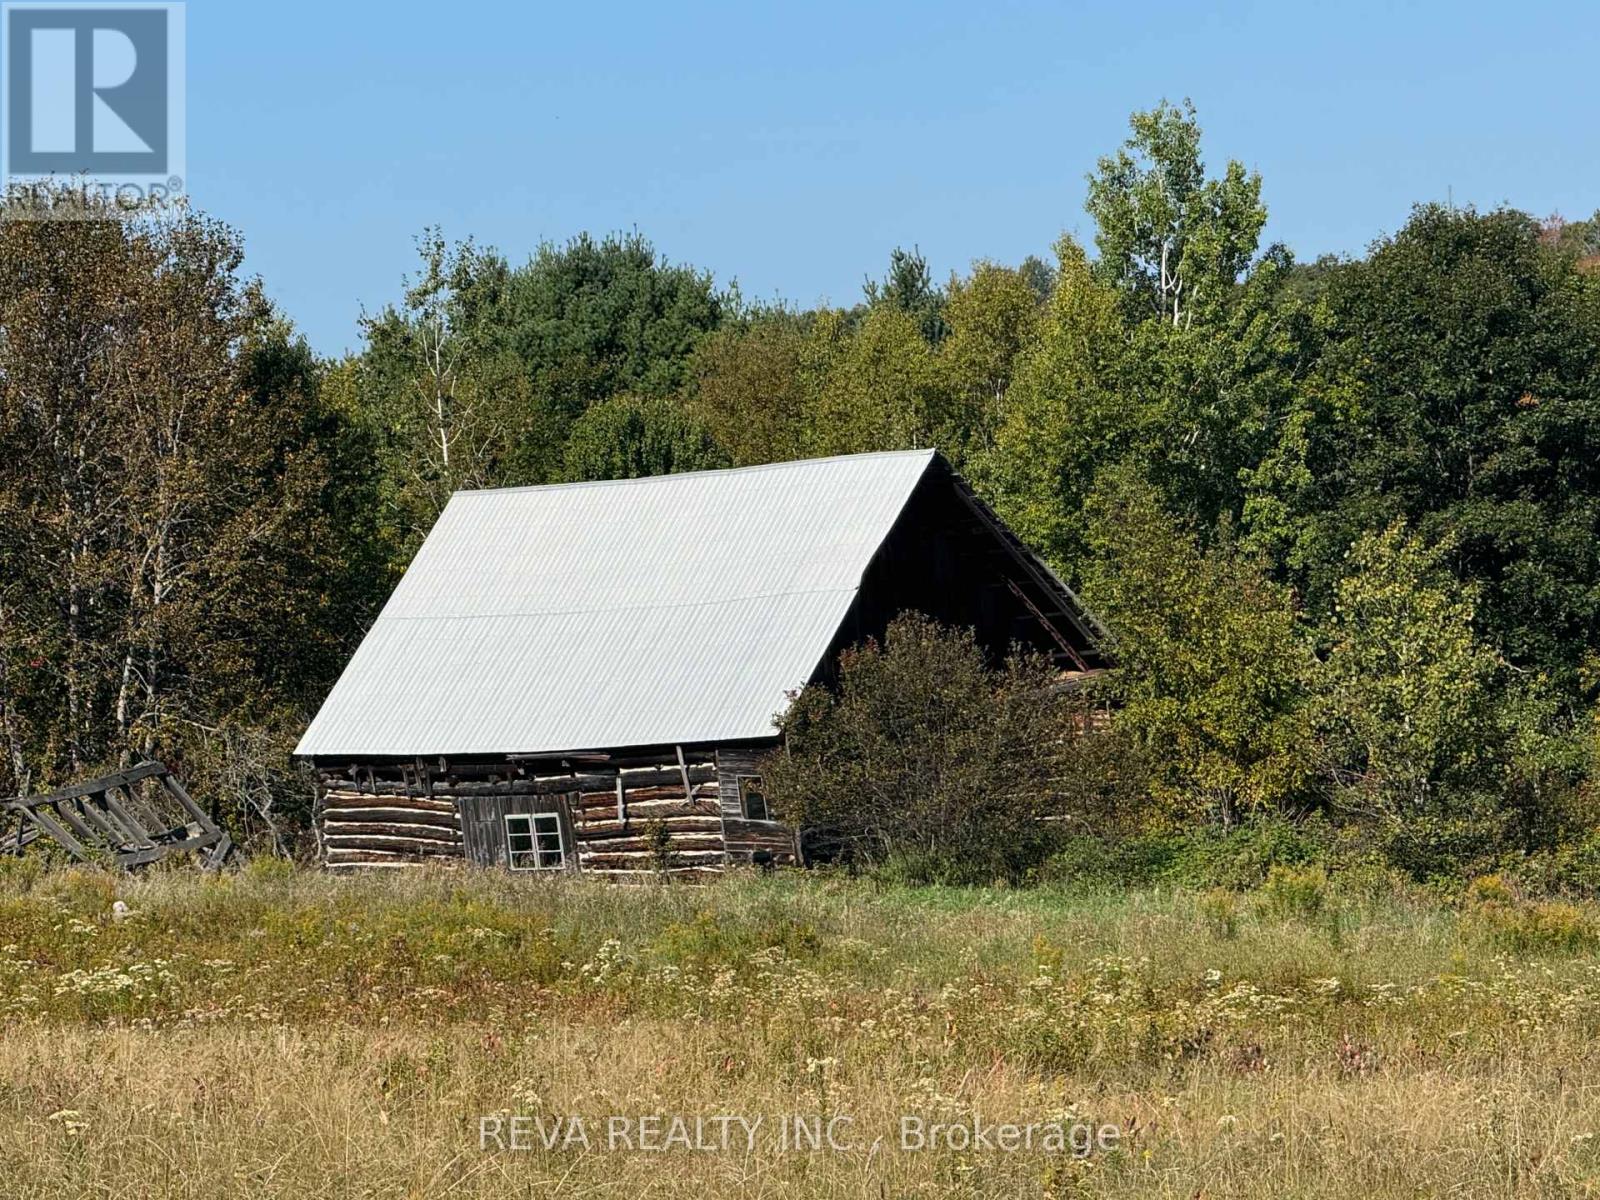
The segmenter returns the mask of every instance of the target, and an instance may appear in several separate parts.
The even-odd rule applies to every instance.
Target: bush
[[[1038,881],[1087,890],[1146,887],[1170,876],[1187,845],[1187,835],[1166,834],[1134,834],[1123,837],[1103,837],[1080,835],[1067,838],[1037,873]]]
[[[783,722],[788,751],[772,756],[764,768],[769,797],[782,818],[801,829],[810,855],[880,869],[892,862],[908,881],[975,884],[1024,878],[1062,840],[1061,824],[1042,820],[1099,804],[1102,791],[1119,785],[1098,754],[1104,734],[1086,732],[1085,700],[1058,691],[1056,672],[1044,658],[1019,656],[992,670],[970,631],[950,630],[916,613],[896,618],[881,645],[874,640],[840,655],[837,690],[813,685],[798,696]]]
[[[1231,939],[1237,935],[1237,923],[1241,907],[1238,893],[1224,888],[1214,888],[1202,894],[1198,899],[1197,908],[1203,918],[1219,937]]]
[[[1210,827],[1181,831],[1142,832],[1120,837],[1075,836],[1065,840],[1038,873],[1040,881],[1094,889],[1147,886],[1160,883],[1201,890],[1220,888],[1242,891],[1262,886],[1275,869],[1333,860],[1338,849],[1333,832],[1320,821],[1295,823],[1279,818],[1264,818],[1224,831]]]
[[[1279,865],[1273,867],[1256,895],[1256,904],[1261,914],[1278,919],[1307,920],[1321,914],[1327,898],[1328,872],[1320,866],[1291,867]]]
[[[1169,881],[1195,887],[1221,887],[1246,890],[1262,885],[1276,867],[1307,864],[1323,852],[1314,842],[1309,825],[1299,825],[1280,818],[1264,818],[1225,831],[1209,828],[1194,832],[1177,855],[1168,876]]]
[[[1507,844],[1508,815],[1486,810],[1449,816],[1417,814],[1403,822],[1386,822],[1378,833],[1378,842],[1385,860],[1396,869],[1419,881],[1441,881],[1457,887],[1461,880],[1492,870],[1498,863],[1500,848]]]
[[[1469,903],[1466,915],[1466,925],[1501,949],[1513,953],[1571,953],[1592,951],[1600,947],[1600,918],[1591,907],[1563,901],[1504,902],[1497,900],[1482,900]]]

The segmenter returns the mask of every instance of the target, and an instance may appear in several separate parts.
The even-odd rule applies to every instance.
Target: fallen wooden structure
[[[163,763],[153,761],[44,795],[4,799],[0,804],[8,823],[15,821],[14,831],[0,843],[0,853],[20,855],[29,844],[46,836],[79,861],[109,860],[124,868],[143,866],[179,853],[198,852],[208,870],[222,866],[233,850],[232,839],[191,797]]]

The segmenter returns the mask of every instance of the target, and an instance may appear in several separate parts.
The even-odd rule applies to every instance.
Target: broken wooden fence
[[[42,835],[50,838],[80,862],[106,857],[125,868],[145,865],[177,853],[200,851],[206,868],[220,867],[234,848],[230,836],[197,805],[163,763],[150,761],[118,773],[78,784],[47,795],[6,799],[0,802],[8,817],[15,815],[15,833],[0,844],[0,850],[17,854]]]

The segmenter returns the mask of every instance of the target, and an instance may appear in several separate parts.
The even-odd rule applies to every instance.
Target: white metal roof
[[[774,717],[817,667],[855,597],[862,575],[935,455],[931,450],[860,455],[623,481],[456,493],[297,747],[298,755],[348,757],[530,753],[772,737]]]

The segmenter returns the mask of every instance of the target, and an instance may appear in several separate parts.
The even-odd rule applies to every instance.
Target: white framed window
[[[558,813],[549,813],[507,814],[505,818],[508,848],[508,864],[511,870],[557,870],[565,866],[564,846]]]
[[[753,775],[742,775],[737,777],[737,782],[741,807],[744,817],[749,820],[766,821],[772,819],[768,807],[761,777]]]

